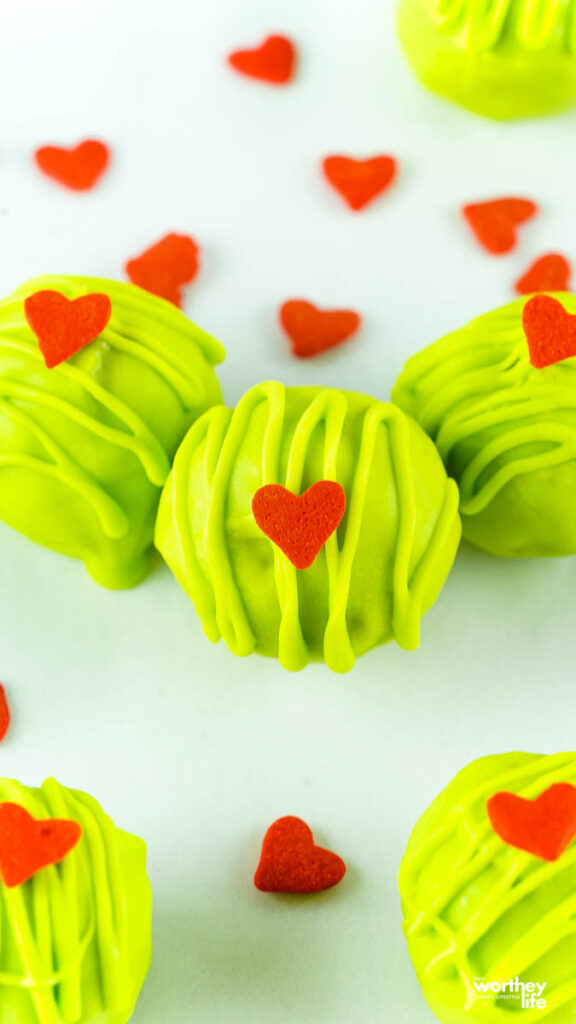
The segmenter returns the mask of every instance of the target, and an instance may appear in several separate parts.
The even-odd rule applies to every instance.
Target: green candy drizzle
[[[325,560],[327,587],[327,614],[320,651],[312,650],[305,636],[306,616],[302,608],[301,575],[279,548],[273,545],[273,567],[254,566],[255,573],[272,571],[279,614],[277,654],[284,668],[300,670],[314,657],[322,656],[333,671],[349,671],[355,660],[354,631],[347,619],[350,589],[359,547],[364,543],[362,528],[380,430],[384,430],[389,448],[398,512],[392,567],[393,613],[389,630],[400,645],[410,650],[418,645],[420,620],[432,577],[446,575],[457,545],[457,488],[446,479],[442,506],[438,508],[429,543],[416,568],[412,568],[416,522],[415,499],[410,434],[414,427],[394,406],[332,390],[292,389],[302,395],[302,407],[287,447],[286,420],[287,390],[281,385],[270,381],[249,390],[233,412],[223,407],[211,409],[192,427],[179,451],[160,506],[156,542],[194,602],[208,636],[215,643],[222,637],[233,652],[243,657],[261,648],[260,629],[265,623],[252,620],[231,559],[231,533],[241,530],[248,551],[263,538],[251,513],[251,498],[260,485],[280,483],[295,493],[302,492],[309,465],[311,441],[320,426],[324,429],[321,478],[339,481],[347,491],[347,514],[338,531],[330,537],[318,558]],[[229,505],[244,439],[264,410],[265,420],[258,449],[254,449],[249,489],[243,490],[245,512],[240,522],[230,520]],[[365,402],[359,438],[350,439],[347,417],[357,401]],[[351,477],[343,476],[340,460],[344,434],[354,447],[354,467]],[[394,513],[383,507],[383,520]]]
[[[538,52],[547,48],[562,49],[573,54],[576,50],[576,3],[572,0],[426,0],[429,11],[439,31],[448,36],[464,33],[467,47],[472,51],[487,52],[512,42],[525,51]]]

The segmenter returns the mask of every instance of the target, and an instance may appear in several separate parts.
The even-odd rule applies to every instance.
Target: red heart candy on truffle
[[[199,248],[190,236],[170,233],[146,250],[139,256],[128,261],[125,268],[132,283],[180,307],[181,303],[181,286],[191,282],[197,274],[199,263],[198,256]]]
[[[96,140],[87,140],[70,149],[54,146],[45,146],[38,149],[35,154],[35,159],[38,167],[43,173],[67,187],[73,190],[87,190],[93,187],[107,168],[110,157],[110,150],[103,142]]]
[[[568,847],[576,835],[576,787],[569,783],[559,783],[551,786],[533,801],[508,792],[500,792],[491,797],[487,804],[487,811],[494,830],[504,842],[548,861],[556,861]]]
[[[36,820],[22,807],[13,803],[8,802],[0,804],[0,874],[5,885],[9,887],[20,885],[32,877],[43,868],[61,861],[77,845],[82,833],[81,826],[75,821],[55,819]]]
[[[264,838],[260,861],[254,877],[255,886],[260,890],[266,892],[297,893],[303,894],[319,892],[334,886],[342,879],[346,871],[346,866],[342,859],[332,852],[315,845],[312,832],[306,823],[297,817],[287,816],[279,819],[270,826]]]
[[[228,62],[234,69],[247,76],[278,85],[287,84],[292,78],[296,55],[295,47],[289,38],[279,35],[270,35],[258,48],[238,50],[228,55]]]
[[[344,156],[333,155],[324,159],[323,166],[325,176],[331,185],[340,193],[351,208],[356,211],[364,207],[391,185],[396,175],[397,165],[394,157],[382,155],[362,160]]]
[[[280,322],[291,340],[293,353],[300,358],[307,358],[315,356],[340,344],[356,332],[362,320],[356,312],[349,310],[320,310],[310,302],[303,300],[289,300],[282,305],[279,312]]]
[[[280,548],[296,568],[302,570],[309,568],[328,539],[336,529],[345,513],[346,499],[344,489],[336,482],[324,480],[315,483],[299,496],[280,485],[265,485],[255,493],[252,503],[253,514],[257,524],[264,534]]]
[[[480,244],[491,254],[502,254],[511,251],[517,243],[517,226],[536,214],[538,207],[533,201],[521,198],[504,198],[465,205],[463,209],[463,214]]]
[[[536,368],[543,368],[576,355],[576,315],[570,315],[556,299],[548,295],[541,294],[531,297],[523,308],[522,324],[528,343],[531,364]]]
[[[24,304],[25,316],[30,327],[38,339],[39,346],[48,368],[53,368],[97,338],[107,325],[111,315],[111,302],[107,295],[96,293],[89,294],[70,300],[59,292],[50,290],[43,290],[33,294],[26,299]]]
[[[538,258],[518,280],[515,285],[515,290],[520,294],[529,294],[538,292],[557,291],[565,291],[570,289],[571,267],[569,262],[563,255],[556,253],[551,253]]]

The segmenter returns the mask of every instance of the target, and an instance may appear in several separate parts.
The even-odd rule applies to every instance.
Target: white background
[[[295,677],[257,656],[243,661],[205,640],[192,607],[164,567],[134,592],[109,593],[92,584],[81,565],[44,550],[0,526],[0,676],[9,690],[15,726],[0,750],[0,771],[34,785],[48,775],[93,793],[120,824],[147,838],[155,900],[155,960],[133,1024],[380,1024],[423,1024],[432,1020],[415,981],[401,932],[395,874],[416,817],[465,762],[487,753],[518,749],[546,752],[574,748],[575,561],[507,562],[463,549],[440,600],[424,621],[422,649],[410,655],[391,645],[369,654],[344,678],[315,665]],[[33,274],[52,272],[122,277],[123,262],[171,229],[192,234],[202,247],[202,273],[188,291],[186,312],[229,349],[220,377],[230,404],[259,379],[350,386],[386,398],[405,356],[512,296],[511,284],[534,257],[555,248],[576,259],[575,114],[537,123],[498,125],[478,119],[424,92],[412,77],[398,48],[391,0],[67,0],[4,0],[0,15],[0,292],[5,293]],[[251,884],[261,838],[269,823],[283,814],[299,814],[350,866],[342,885],[316,898],[299,900],[260,895]],[[292,296],[361,311],[366,325],[355,341],[315,361],[295,362],[276,324],[276,306]],[[491,258],[475,246],[458,215],[460,203],[505,194],[526,195],[542,203],[542,215],[523,229],[519,248],[509,257]],[[398,185],[362,214],[351,214],[320,178],[319,159],[333,153],[398,155],[402,167]],[[40,143],[70,144],[93,135],[114,146],[114,167],[93,194],[74,195],[38,175],[30,156]],[[227,51],[256,43],[271,31],[286,32],[301,46],[297,82],[283,90],[252,83],[226,69]]]

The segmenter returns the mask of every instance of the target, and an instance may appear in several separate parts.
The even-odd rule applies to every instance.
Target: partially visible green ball
[[[576,400],[576,357],[537,370],[531,363],[522,324],[522,312],[527,296],[481,317],[416,354],[408,361],[392,392],[393,400],[418,421],[436,444],[448,473],[459,485],[464,538],[495,555],[517,557],[569,555],[576,553]],[[576,314],[576,297],[566,292],[554,295],[569,313]]]
[[[500,0],[496,3],[480,3],[473,0],[401,0],[398,16],[400,38],[407,57],[417,76],[428,88],[478,114],[500,120],[548,115],[576,104],[576,0],[542,0],[537,4],[527,0]]]
[[[60,863],[44,868],[23,884],[9,889],[0,880],[0,1024],[125,1024],[131,1017],[151,962],[151,891],[146,869],[146,847],[141,839],[119,830],[91,796],[62,786],[51,778],[36,790],[5,778],[0,780],[0,801],[19,804],[38,820],[57,818],[77,821],[83,829],[79,843]]]
[[[408,949],[426,1000],[442,1024],[509,1024],[513,1020],[554,1024],[572,1024],[576,1019],[576,839],[556,861],[548,862],[505,843],[493,830],[487,811],[487,801],[498,792],[508,792],[533,800],[555,783],[576,784],[576,753],[545,755],[513,753],[482,758],[468,765],[433,802],[415,826],[401,864],[399,881]],[[538,982],[546,1008],[521,1008],[521,988],[515,981],[532,987]]]
[[[176,448],[193,420],[222,397],[213,367],[225,356],[220,345],[190,322],[175,306],[130,284],[90,278],[48,276],[28,282],[0,304],[0,519],[40,544],[84,561],[92,577],[103,586],[122,589],[137,583],[148,573],[158,501]],[[99,337],[55,368],[47,369],[36,338],[25,319],[24,300],[41,289],[58,291],[70,300],[96,291],[109,295],[112,307],[111,318]]]
[[[358,394],[318,388],[288,388],[270,381],[251,388],[234,410],[216,406],[195,423],[181,446],[162,497],[156,531],[157,546],[196,606],[208,637],[216,643],[222,636],[232,652],[242,656],[255,652],[278,659],[285,668],[298,671],[311,660],[324,660],[333,671],[351,670],[357,656],[392,639],[409,650],[419,645],[420,618],[436,599],[452,564],[460,537],[457,487],[447,478],[435,448],[418,426],[395,407]],[[346,492],[347,514],[308,570],[298,571],[257,526],[250,506],[255,492],[262,486],[277,482],[298,495],[322,478],[339,482]]]

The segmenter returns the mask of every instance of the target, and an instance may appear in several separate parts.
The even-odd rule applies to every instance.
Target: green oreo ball
[[[4,777],[0,781],[0,803],[17,804],[37,821],[61,819],[77,822],[83,831],[77,844],[60,862],[44,867],[23,883],[10,888],[0,879],[0,1024],[125,1024],[131,1017],[151,962],[151,890],[146,868],[146,847],[142,840],[117,828],[92,797],[48,779],[39,789],[29,788]],[[12,843],[22,842],[22,837],[14,836]]]
[[[28,282],[0,304],[0,519],[38,543],[84,561],[92,577],[103,586],[122,589],[138,583],[148,572],[157,504],[178,444],[195,418],[222,397],[213,367],[225,357],[220,345],[190,322],[175,306],[130,284],[87,278],[50,276]],[[60,292],[68,301],[93,293],[105,293],[111,301],[111,317],[98,337],[60,364],[48,370],[25,312],[25,298],[44,290]]]
[[[576,904],[576,842],[571,821],[558,801],[553,810],[545,801],[556,788],[576,794],[576,754],[571,752],[548,755],[513,752],[484,757],[467,765],[434,800],[415,825],[400,866],[399,885],[404,919],[403,925],[409,952],[426,1001],[442,1024],[508,1024],[512,1021],[547,1024],[571,1024],[576,1018],[576,934],[574,924]],[[493,825],[488,808],[497,794],[515,805],[510,821],[526,836],[564,837],[568,846],[554,859],[545,859],[502,838]]]
[[[414,417],[435,442],[449,475],[459,483],[463,536],[474,545],[496,555],[511,557],[555,556],[576,554],[576,404],[576,358],[571,357],[538,369],[532,364],[522,314],[528,298],[522,298],[475,320],[410,358],[393,389],[392,398],[403,410]],[[567,292],[554,295],[569,314],[576,314],[576,298]]]
[[[417,424],[396,407],[359,394],[319,388],[289,388],[271,381],[252,388],[234,410],[216,406],[195,423],[179,449],[160,504],[155,543],[195,605],[208,637],[215,643],[223,638],[232,652],[243,657],[253,652],[276,658],[289,670],[300,670],[311,661],[324,661],[333,671],[344,672],[352,668],[356,657],[394,638],[406,650],[418,646],[421,616],[434,602],[452,565],[460,535],[457,487],[446,476],[436,450]],[[253,496],[262,487],[278,483],[298,496],[319,480],[337,481],[346,492],[346,515],[309,568],[300,571],[258,527],[252,511]]]

